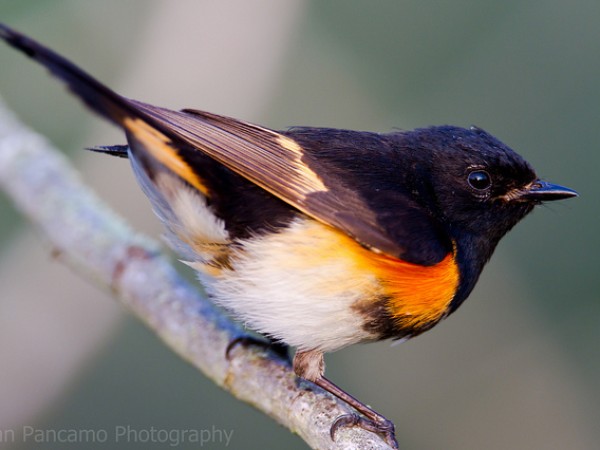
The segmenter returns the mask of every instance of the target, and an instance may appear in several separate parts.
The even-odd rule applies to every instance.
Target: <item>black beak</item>
[[[525,190],[521,191],[519,197],[523,199],[538,202],[559,200],[578,196],[577,192],[571,189],[561,186],[553,184],[540,180],[536,180]]]

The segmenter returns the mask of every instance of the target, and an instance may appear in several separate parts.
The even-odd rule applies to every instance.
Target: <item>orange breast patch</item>
[[[362,268],[371,272],[375,275],[381,284],[384,296],[389,299],[388,308],[398,327],[405,329],[418,329],[436,322],[442,318],[454,296],[459,284],[459,270],[453,253],[449,253],[441,262],[432,266],[423,266],[403,261],[399,259],[372,252],[362,247],[349,237],[345,243],[347,250],[352,249],[351,253]]]
[[[422,266],[410,263],[383,255],[372,254],[370,258],[373,262],[378,277],[382,283],[385,294],[390,300],[389,306],[392,316],[401,328],[418,329],[441,319],[446,311],[456,292],[459,282],[459,271],[453,253],[449,253],[440,263],[432,266]]]

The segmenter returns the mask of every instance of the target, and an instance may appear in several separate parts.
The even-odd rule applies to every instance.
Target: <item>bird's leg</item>
[[[293,365],[295,373],[299,376],[313,382],[320,387],[350,405],[362,415],[354,414],[349,414],[343,415],[337,418],[331,427],[330,432],[331,438],[334,439],[336,431],[341,427],[350,426],[358,426],[366,430],[382,435],[388,444],[393,448],[397,449],[398,445],[395,436],[395,431],[394,424],[383,416],[367,406],[340,388],[324,376],[324,362],[323,353],[319,351],[298,351],[294,358]]]
[[[398,445],[395,436],[395,428],[392,422],[337,386],[328,379],[323,376],[313,382],[317,385],[349,404],[365,417],[362,417],[356,414],[348,414],[338,417],[332,426],[330,432],[332,439],[334,439],[336,431],[341,427],[350,426],[358,426],[366,430],[382,435],[387,443],[393,448],[397,449]]]

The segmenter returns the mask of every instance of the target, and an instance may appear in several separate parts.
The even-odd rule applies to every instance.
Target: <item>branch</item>
[[[334,443],[329,436],[330,426],[338,416],[352,412],[349,407],[312,384],[296,377],[288,362],[256,348],[235,347],[229,360],[225,356],[227,345],[244,332],[181,277],[160,252],[158,244],[132,230],[85,186],[67,160],[42,137],[21,124],[0,100],[0,185],[23,213],[43,231],[55,249],[59,259],[85,276],[112,290],[116,299],[127,307],[144,322],[174,351],[235,397],[252,405],[304,439],[310,447],[322,449],[390,449],[380,437],[359,428],[339,429]]]

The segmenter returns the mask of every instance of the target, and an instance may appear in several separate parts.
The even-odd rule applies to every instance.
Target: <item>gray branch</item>
[[[304,439],[309,446],[316,449],[390,449],[388,445],[378,436],[358,428],[340,429],[334,443],[329,436],[330,426],[338,416],[352,412],[348,406],[327,394],[311,383],[298,379],[287,362],[257,348],[237,346],[232,350],[230,360],[225,355],[228,344],[243,333],[241,329],[184,280],[180,276],[161,252],[158,244],[132,230],[87,188],[65,158],[42,137],[21,124],[0,100],[0,185],[17,206],[45,235],[55,250],[58,259],[100,285],[111,289],[116,299],[127,307],[144,322],[175,352],[237,398],[252,405]]]

